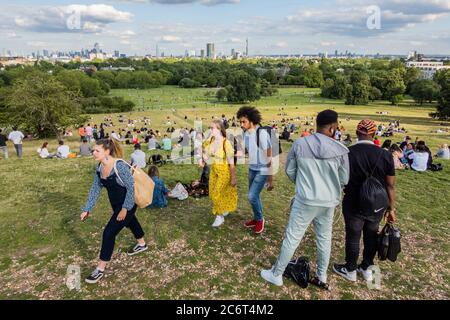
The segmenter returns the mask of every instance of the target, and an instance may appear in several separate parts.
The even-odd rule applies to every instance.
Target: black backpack
[[[260,130],[265,130],[268,134],[271,140],[272,144],[272,145],[276,143],[278,144],[278,150],[274,149],[272,149],[272,157],[275,157],[282,153],[281,143],[279,138],[276,132],[272,127],[268,126],[259,126],[256,133],[257,145],[259,149]]]
[[[291,279],[301,287],[303,288],[307,288],[309,283],[310,275],[310,268],[309,261],[307,257],[300,257],[290,261],[287,266],[285,270],[283,275],[288,278]]]
[[[360,213],[365,216],[370,216],[376,214],[385,212],[389,205],[389,198],[385,186],[377,179],[373,175],[377,165],[382,155],[382,151],[380,154],[370,175],[367,175],[366,179],[361,186],[359,193],[359,205]]]
[[[166,163],[165,162],[160,154],[156,154],[152,155],[150,161],[148,162],[153,165],[161,166]]]
[[[380,232],[378,236],[378,257],[381,262],[387,259],[391,261],[391,262],[395,262],[399,253],[401,252],[401,241],[400,243],[401,235],[400,230],[396,228],[391,224],[387,223]]]

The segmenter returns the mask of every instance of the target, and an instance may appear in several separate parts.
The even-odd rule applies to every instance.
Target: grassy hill
[[[134,242],[131,233],[126,229],[118,236],[113,260],[103,280],[93,286],[82,283],[81,291],[69,291],[65,285],[66,268],[71,264],[79,264],[84,277],[96,264],[103,228],[111,213],[105,190],[90,218],[85,223],[79,220],[80,208],[84,204],[93,176],[94,163],[93,159],[41,160],[34,151],[43,141],[25,141],[23,160],[16,159],[10,144],[10,160],[0,159],[0,277],[0,299],[229,299],[450,299],[449,228],[450,162],[438,161],[444,164],[444,171],[419,173],[408,171],[397,171],[397,193],[398,226],[403,233],[402,252],[397,263],[379,262],[383,277],[381,290],[369,290],[361,279],[355,284],[348,283],[329,271],[330,292],[323,292],[311,287],[303,290],[289,280],[282,288],[270,286],[260,279],[259,271],[271,265],[277,257],[288,218],[289,203],[294,193],[294,185],[290,183],[282,170],[275,176],[275,190],[270,193],[264,190],[262,196],[267,225],[265,233],[257,237],[241,226],[242,222],[251,216],[251,209],[247,201],[247,166],[239,166],[237,172],[239,197],[238,212],[230,215],[218,230],[212,228],[211,204],[209,199],[170,200],[167,209],[138,210],[138,216],[143,226],[150,249],[144,254],[129,258],[124,251]],[[265,121],[313,115],[326,108],[333,108],[340,114],[343,127],[354,137],[356,123],[366,116],[384,124],[398,119],[413,138],[417,136],[426,141],[434,153],[440,143],[448,142],[449,134],[432,133],[442,125],[428,117],[432,106],[416,107],[409,100],[397,107],[383,101],[367,106],[346,106],[341,102],[319,98],[317,90],[298,88],[281,89],[279,94],[254,103],[261,109]],[[135,120],[147,115],[151,120],[151,129],[166,130],[168,116],[175,127],[191,127],[195,119],[202,119],[206,128],[212,116],[233,115],[239,106],[215,102],[214,97],[204,97],[210,89],[184,89],[167,87],[145,91],[115,89],[112,94],[125,96],[138,102],[144,97],[144,110],[125,115]],[[176,166],[171,164],[160,168],[161,176],[170,188],[178,181],[189,182],[200,177],[200,169],[193,165]],[[335,217],[331,263],[342,261],[344,256],[344,236],[343,219],[338,209]],[[315,243],[313,231],[309,229],[296,253],[315,260]],[[76,136],[67,140],[74,150],[80,145]],[[94,115],[91,122],[100,123],[105,115]],[[55,151],[57,141],[49,141],[49,152]],[[283,143],[282,163],[290,144]],[[396,135],[392,141],[402,141],[404,135]],[[387,111],[390,115],[378,115],[379,111]],[[127,158],[132,148],[125,146]],[[114,123],[118,125],[117,115],[113,115]]]

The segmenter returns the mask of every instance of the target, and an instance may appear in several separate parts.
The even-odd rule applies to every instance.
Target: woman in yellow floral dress
[[[216,217],[212,227],[218,227],[224,223],[225,217],[231,212],[236,211],[238,198],[237,194],[234,159],[234,149],[230,142],[226,138],[226,130],[223,124],[220,120],[214,120],[210,125],[211,134],[210,138],[203,144],[203,161],[211,165],[209,181],[209,197],[211,198],[213,207],[212,212]]]

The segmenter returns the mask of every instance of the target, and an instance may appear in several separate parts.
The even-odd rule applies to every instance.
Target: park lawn
[[[132,234],[126,229],[117,238],[115,254],[104,279],[94,286],[82,283],[81,292],[69,291],[65,285],[65,275],[68,264],[79,264],[84,277],[95,267],[103,229],[111,212],[105,190],[90,218],[85,222],[79,222],[80,207],[84,204],[93,176],[94,163],[92,159],[43,160],[38,158],[35,150],[42,141],[25,142],[24,149],[25,157],[20,161],[16,159],[11,146],[9,161],[0,160],[0,227],[0,299],[292,299],[450,299],[449,231],[450,161],[441,161],[444,165],[444,171],[419,173],[408,171],[398,171],[397,192],[398,227],[403,231],[402,252],[397,262],[379,262],[383,277],[381,290],[369,290],[361,279],[354,285],[329,272],[330,292],[324,292],[312,287],[303,290],[287,279],[283,288],[270,286],[260,279],[259,271],[270,266],[277,257],[288,217],[289,204],[294,192],[294,186],[281,170],[275,177],[275,192],[262,192],[267,228],[264,234],[256,236],[241,226],[242,222],[250,216],[251,209],[246,199],[247,183],[247,166],[238,166],[238,182],[239,198],[238,211],[226,219],[226,223],[217,230],[211,229],[213,218],[209,199],[170,200],[168,208],[137,211],[151,249],[145,253],[131,258],[123,252],[133,243]],[[288,113],[283,117],[310,116],[325,108],[333,108],[341,114],[342,125],[353,135],[356,124],[362,117],[369,116],[382,122],[399,119],[413,137],[419,136],[429,144],[434,152],[439,144],[448,141],[448,135],[430,133],[440,127],[440,122],[431,120],[427,115],[433,108],[409,106],[408,102],[396,108],[384,102],[363,106],[345,106],[342,102],[325,100],[305,92],[312,89],[290,88],[280,90],[280,97],[266,98],[258,102],[266,121],[283,118],[279,113]],[[179,107],[173,112],[169,106],[143,112],[132,112],[131,118],[146,116],[151,118],[153,129],[165,130],[167,116],[177,121],[176,128],[181,125],[191,127],[195,117],[203,118],[205,127],[212,116],[233,115],[239,106],[225,104],[205,107]],[[177,166],[169,164],[160,168],[161,176],[170,188],[178,181],[189,182],[200,177],[200,170],[194,165]],[[331,262],[342,262],[344,254],[343,218],[337,209],[334,228]],[[295,256],[304,255],[315,261],[315,244],[313,231],[309,229]],[[139,94],[153,95],[152,90],[170,90],[170,95],[189,95],[189,90],[170,87],[143,91]],[[78,137],[72,137],[68,142],[72,148],[78,147]],[[93,123],[99,123],[105,115],[93,115]],[[282,163],[290,144],[283,143]],[[377,116],[376,111],[390,111],[390,116]],[[56,148],[56,141],[49,141],[50,152]],[[404,135],[395,135],[393,141],[401,141]],[[126,145],[125,149],[127,158],[132,150]],[[117,124],[117,115],[112,116]]]

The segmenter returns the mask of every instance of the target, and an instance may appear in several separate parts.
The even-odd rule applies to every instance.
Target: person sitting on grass
[[[133,166],[141,168],[145,168],[147,164],[146,161],[146,154],[141,150],[141,146],[139,143],[134,145],[134,151],[131,155],[131,159],[130,163],[132,167]]]
[[[64,141],[60,140],[59,142],[59,146],[57,149],[56,157],[60,159],[64,159],[68,158],[69,154],[70,154],[70,150],[69,146],[64,144]]]
[[[164,137],[162,141],[163,146],[163,150],[167,151],[171,151],[172,149],[172,142],[170,138],[166,135],[164,135]]]
[[[39,147],[37,150],[37,151],[39,155],[42,159],[50,159],[54,157],[55,156],[54,154],[50,154],[47,148],[48,144],[48,142],[44,142],[40,149]]]
[[[449,160],[450,158],[450,152],[449,148],[447,144],[442,144],[437,152],[436,156],[439,158]]]
[[[389,151],[392,144],[392,140],[387,139],[387,140],[384,141],[382,145],[382,149],[387,150],[385,151]]]
[[[428,167],[429,155],[427,151],[424,143],[420,144],[418,143],[415,149],[415,152],[409,155],[408,158],[412,161],[411,165],[411,169],[415,171],[422,172],[426,171]]]
[[[152,179],[155,184],[153,194],[153,199],[151,205],[148,206],[148,208],[162,208],[167,207],[168,202],[167,197],[169,191],[166,187],[163,180],[159,177],[159,171],[157,167],[155,166],[151,166],[148,171],[148,174]]]
[[[90,156],[92,155],[92,151],[91,147],[88,143],[87,139],[85,138],[80,146],[80,156]]]
[[[406,164],[402,163],[403,155],[403,153],[399,146],[397,144],[393,144],[389,149],[389,150],[392,154],[394,161],[394,165],[395,169],[405,169],[405,165]]]

